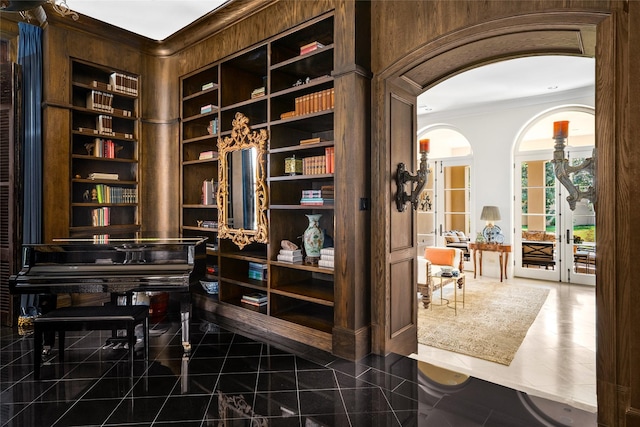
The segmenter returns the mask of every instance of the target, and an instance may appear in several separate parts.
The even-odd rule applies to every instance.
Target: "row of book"
[[[212,119],[209,124],[207,128],[208,134],[211,135],[216,135],[218,132],[218,119],[217,117],[213,119]]]
[[[112,104],[113,100],[113,94],[101,91],[93,90],[87,93],[86,100],[86,108],[99,111],[103,111],[113,113],[113,108]]]
[[[114,187],[103,184],[97,184],[95,188],[98,203],[113,203],[117,204],[136,203],[138,198],[137,193],[137,189],[135,188]]]
[[[307,175],[329,174],[334,172],[335,158],[335,151],[334,147],[326,147],[324,155],[306,157],[302,159],[302,174]]]
[[[332,205],[334,202],[334,185],[328,186],[322,186],[321,189],[306,190],[302,190],[302,196],[300,202],[301,205],[313,206]]]
[[[127,75],[122,73],[115,72],[110,75],[110,83],[112,86],[114,91],[124,93],[135,96],[137,96],[138,92],[138,77],[134,76]]]
[[[267,264],[258,263],[254,262],[249,262],[248,278],[261,281],[267,281],[267,274],[268,268]]]
[[[97,208],[92,210],[92,226],[96,227],[101,226],[106,226],[110,225],[110,207],[103,207]]]
[[[105,158],[116,158],[117,153],[122,149],[122,145],[116,144],[112,139],[95,138],[92,147],[90,143],[86,145],[87,149],[92,148],[93,152],[92,153],[94,157]]]
[[[138,77],[115,72],[109,76],[109,83],[94,80],[91,85],[93,87],[98,89],[122,93],[134,96],[138,96]]]
[[[94,235],[92,236],[94,245],[95,244],[104,244],[109,243],[110,235],[108,234],[97,234],[99,235]]]
[[[322,248],[320,252],[320,258],[318,262],[318,267],[323,268],[334,269],[334,247],[328,247],[326,248]]]
[[[324,90],[304,95],[295,98],[295,106],[294,113],[295,116],[308,114],[333,109],[335,104],[335,93],[334,88]]]

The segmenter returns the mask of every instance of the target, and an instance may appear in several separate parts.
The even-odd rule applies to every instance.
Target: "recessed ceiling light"
[[[558,89],[558,86],[556,85],[551,85],[553,86],[549,86],[548,89],[549,90],[554,90]]]

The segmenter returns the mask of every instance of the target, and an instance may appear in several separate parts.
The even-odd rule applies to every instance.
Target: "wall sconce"
[[[580,165],[574,166],[569,165],[564,153],[568,132],[569,121],[559,121],[554,123],[553,139],[555,139],[554,156],[552,161],[556,178],[562,183],[569,193],[566,199],[568,202],[571,210],[575,210],[576,202],[582,199],[588,199],[595,207],[596,195],[595,187],[596,183],[596,176],[595,172],[596,168],[596,152],[594,147],[592,157],[584,160]],[[573,184],[570,174],[577,173],[583,171],[589,174],[593,177],[593,186],[590,186],[586,191],[582,191]]]
[[[495,221],[499,221],[501,218],[499,208],[496,206],[484,206],[481,213],[480,219],[487,222],[482,234],[484,238],[487,243],[503,243],[504,237],[501,233],[501,229],[493,223]]]
[[[427,181],[428,176],[427,157],[430,142],[429,139],[423,139],[419,141],[421,157],[419,169],[415,175],[411,175],[405,168],[405,163],[399,163],[397,167],[396,180],[397,191],[395,196],[396,200],[397,210],[402,213],[405,209],[405,204],[410,201],[414,210],[416,210],[419,202],[419,196],[423,189]],[[409,195],[405,190],[405,184],[408,182],[415,182],[415,186]]]

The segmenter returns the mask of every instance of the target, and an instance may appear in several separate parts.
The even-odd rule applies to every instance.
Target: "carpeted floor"
[[[440,301],[440,289],[434,292],[434,306],[425,310],[420,300],[418,315],[418,341],[422,344],[460,353],[506,365],[511,363],[528,330],[538,314],[550,291],[544,289],[500,283],[481,283],[470,281],[466,286],[465,304],[462,308],[461,297],[462,291],[458,289],[458,304],[457,317],[452,307],[453,301],[453,288],[451,284],[445,286],[443,296],[451,301],[450,305],[437,306]]]

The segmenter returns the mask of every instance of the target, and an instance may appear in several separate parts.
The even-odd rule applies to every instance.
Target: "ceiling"
[[[546,95],[562,96],[563,92],[592,88],[595,84],[595,59],[571,56],[532,56],[498,62],[473,69],[454,76],[424,92],[418,99],[418,114],[430,114],[458,110],[476,106]]]
[[[154,40],[163,40],[203,16],[227,3],[232,0],[180,0],[176,1],[162,0],[65,0],[70,9],[78,13],[127,30]],[[60,0],[55,1],[60,4]]]

